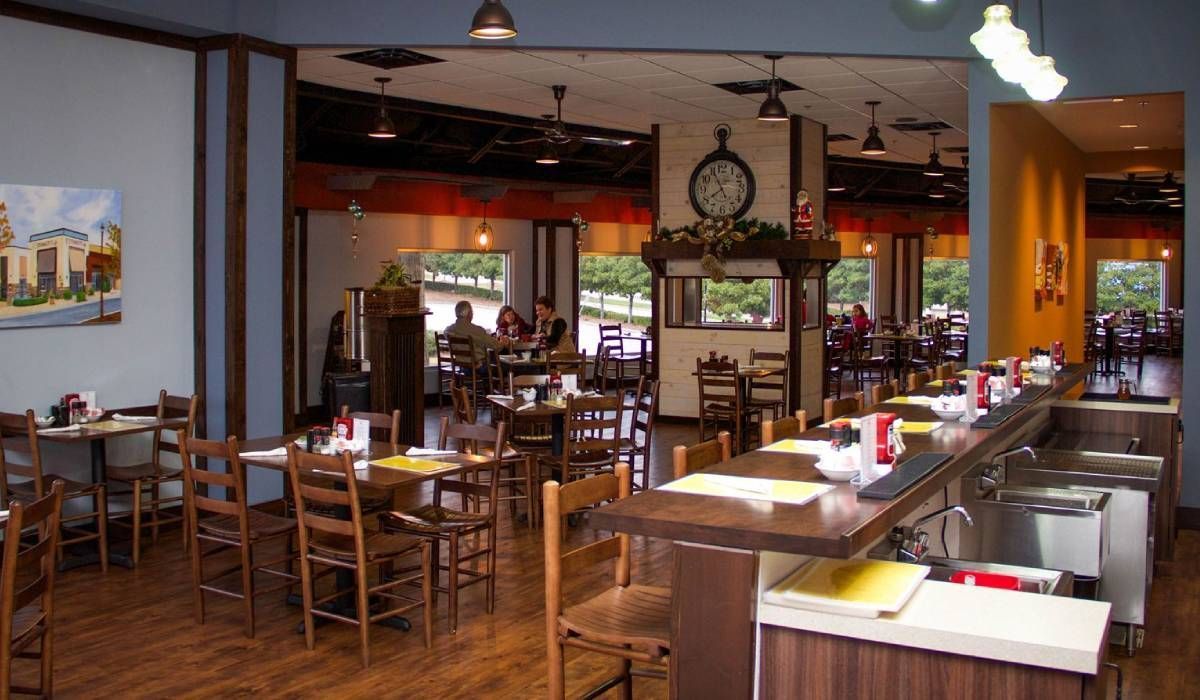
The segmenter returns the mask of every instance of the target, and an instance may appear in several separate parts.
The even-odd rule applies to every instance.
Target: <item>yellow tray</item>
[[[695,473],[660,486],[660,490],[699,495],[759,500],[802,505],[833,489],[833,485],[798,481],[764,479],[715,474]]]
[[[929,567],[895,562],[862,559],[848,560],[814,558],[798,569],[766,593],[766,602],[787,606],[862,617],[876,617],[883,612],[898,612],[929,573]]]
[[[460,465],[452,463],[414,458],[402,455],[370,461],[368,465],[379,467],[404,470],[421,473],[430,473],[454,468]]]
[[[792,454],[815,455],[821,455],[828,445],[828,441],[816,440],[801,440],[792,438],[788,438],[764,446],[760,449],[766,451],[779,452]]]

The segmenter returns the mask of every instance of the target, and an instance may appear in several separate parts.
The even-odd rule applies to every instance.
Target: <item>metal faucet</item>
[[[1006,478],[1006,470],[1007,458],[1017,454],[1024,453],[1028,454],[1031,460],[1036,461],[1037,455],[1033,448],[1026,446],[1022,446],[995,455],[991,463],[983,468],[977,479],[977,492],[983,493],[993,490]]]
[[[1006,465],[1006,461],[1008,457],[1024,452],[1027,453],[1032,461],[1037,461],[1037,455],[1035,450],[1031,447],[1027,445],[1005,451],[994,456],[991,464],[1002,467]]]
[[[966,509],[960,505],[952,505],[918,519],[911,527],[894,527],[888,539],[896,546],[896,561],[910,563],[918,563],[923,559],[929,548],[929,535],[921,528],[928,523],[948,516],[953,513],[958,513],[968,526],[973,526],[974,522]]]

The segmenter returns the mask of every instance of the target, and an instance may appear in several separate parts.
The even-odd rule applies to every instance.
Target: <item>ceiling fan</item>
[[[1162,194],[1158,196],[1142,194],[1133,185],[1155,180],[1160,180],[1163,176],[1153,175],[1141,178],[1135,173],[1127,173],[1125,184],[1112,198],[1116,201],[1131,206],[1139,204],[1170,204],[1180,198]],[[1170,176],[1169,181],[1174,183],[1174,178]],[[1170,192],[1178,192],[1177,188]]]
[[[535,127],[543,132],[541,136],[524,140],[510,141],[501,140],[496,142],[505,145],[520,145],[543,142],[557,146],[562,145],[575,141],[602,145],[623,147],[632,144],[633,140],[595,136],[571,134],[567,130],[566,125],[562,119],[562,103],[567,87],[563,85],[553,85],[552,90],[557,103],[557,114],[547,114],[541,115],[549,124]]]

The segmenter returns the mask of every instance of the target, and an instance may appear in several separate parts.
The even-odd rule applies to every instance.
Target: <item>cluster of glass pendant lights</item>
[[[970,41],[983,57],[990,60],[998,75],[1005,81],[1020,84],[1032,100],[1049,101],[1055,99],[1068,83],[1068,79],[1056,71],[1054,59],[1047,55],[1037,56],[1030,51],[1028,34],[1012,24],[1012,10],[1006,5],[997,3],[989,6],[983,13],[985,20],[982,28],[970,36]]]

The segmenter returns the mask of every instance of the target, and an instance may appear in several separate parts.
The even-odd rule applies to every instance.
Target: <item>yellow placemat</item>
[[[900,427],[900,432],[907,434],[928,434],[933,432],[943,426],[943,422],[939,421],[927,422],[909,421],[905,420]]]
[[[124,422],[113,420],[106,420],[93,423],[83,424],[83,428],[87,430],[116,431],[127,430],[134,427],[143,427],[143,425],[135,422]]]
[[[899,611],[929,572],[928,567],[880,560],[846,560],[814,558],[770,590],[768,596],[783,604],[799,604],[812,603],[819,607],[833,611],[840,607],[852,615],[857,607],[860,615],[864,611]]]
[[[941,387],[943,384],[943,380],[938,379],[936,380],[932,380],[926,383],[926,386],[933,387]]]
[[[790,438],[771,443],[759,449],[766,451],[779,452],[794,454],[815,455],[821,455],[825,448],[829,445],[829,441],[815,440],[802,440]]]
[[[695,473],[660,486],[660,490],[701,495],[759,500],[802,505],[833,489],[833,485],[796,481],[763,479],[704,473]]]
[[[934,404],[935,398],[926,396],[916,395],[911,396],[896,396],[886,400],[884,403],[904,404],[913,405],[923,405],[928,406]]]
[[[402,455],[398,455],[382,459],[370,461],[368,465],[386,468],[399,469],[421,473],[429,473],[453,468],[458,466],[457,464],[423,459],[418,459]]]

